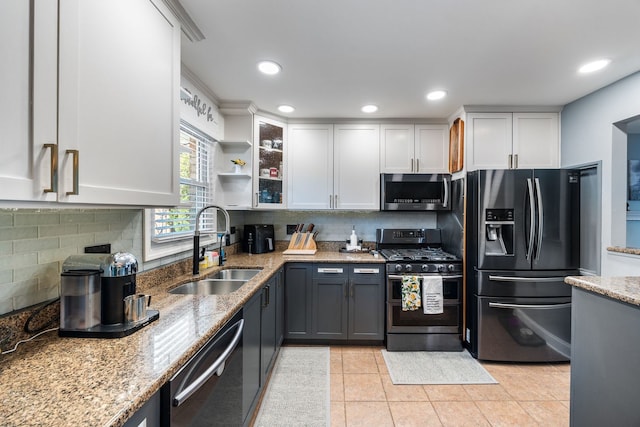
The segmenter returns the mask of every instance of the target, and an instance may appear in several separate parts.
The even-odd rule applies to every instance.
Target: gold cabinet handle
[[[73,157],[73,190],[69,192],[66,192],[66,195],[79,195],[79,150],[66,150],[67,155],[71,154]]]
[[[508,157],[508,162],[509,166],[508,167],[509,169],[513,169],[513,158],[512,154],[509,154]]]
[[[515,163],[514,169],[517,169],[518,167],[518,154],[515,154],[514,157],[514,165]]]
[[[44,193],[48,193],[57,192],[58,190],[58,144],[44,144],[44,149],[51,149],[50,156],[50,187],[45,189],[44,188]]]

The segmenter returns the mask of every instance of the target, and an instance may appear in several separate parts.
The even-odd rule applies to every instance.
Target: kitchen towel
[[[421,307],[420,280],[418,276],[406,275],[402,277],[402,311],[413,311],[418,309]]]
[[[424,314],[443,314],[443,284],[442,277],[438,276],[422,276],[423,308]]]

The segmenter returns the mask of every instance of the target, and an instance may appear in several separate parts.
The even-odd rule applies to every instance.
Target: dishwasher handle
[[[188,385],[183,382],[180,386],[173,400],[173,406],[177,407],[184,403],[187,399],[203,386],[218,370],[219,368],[224,366],[224,363],[235,349],[239,342],[242,335],[244,323],[244,319],[241,319],[224,333],[228,333],[234,328],[238,328],[230,344],[209,368],[201,375]],[[201,357],[206,357],[207,352],[206,351],[202,353]],[[185,378],[185,382],[189,378],[188,374]],[[198,365],[196,362],[194,366]]]

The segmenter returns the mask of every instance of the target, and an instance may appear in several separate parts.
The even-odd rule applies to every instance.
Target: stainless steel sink
[[[220,295],[229,294],[239,289],[249,280],[261,271],[260,269],[242,269],[230,268],[219,271],[207,278],[183,284],[173,289],[169,290],[169,293],[178,294],[211,295]]]
[[[210,295],[220,295],[229,294],[237,290],[245,284],[248,280],[204,279],[199,281],[189,282],[170,290],[169,293],[176,294]]]
[[[230,268],[228,269],[221,270],[212,275],[207,278],[210,279],[236,280],[248,280],[252,278],[262,270],[258,269],[242,269]]]

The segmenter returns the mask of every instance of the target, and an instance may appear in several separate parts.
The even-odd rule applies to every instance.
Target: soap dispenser
[[[355,224],[352,229],[352,232],[350,236],[350,246],[352,247],[356,247],[358,244],[358,239],[355,230]]]

